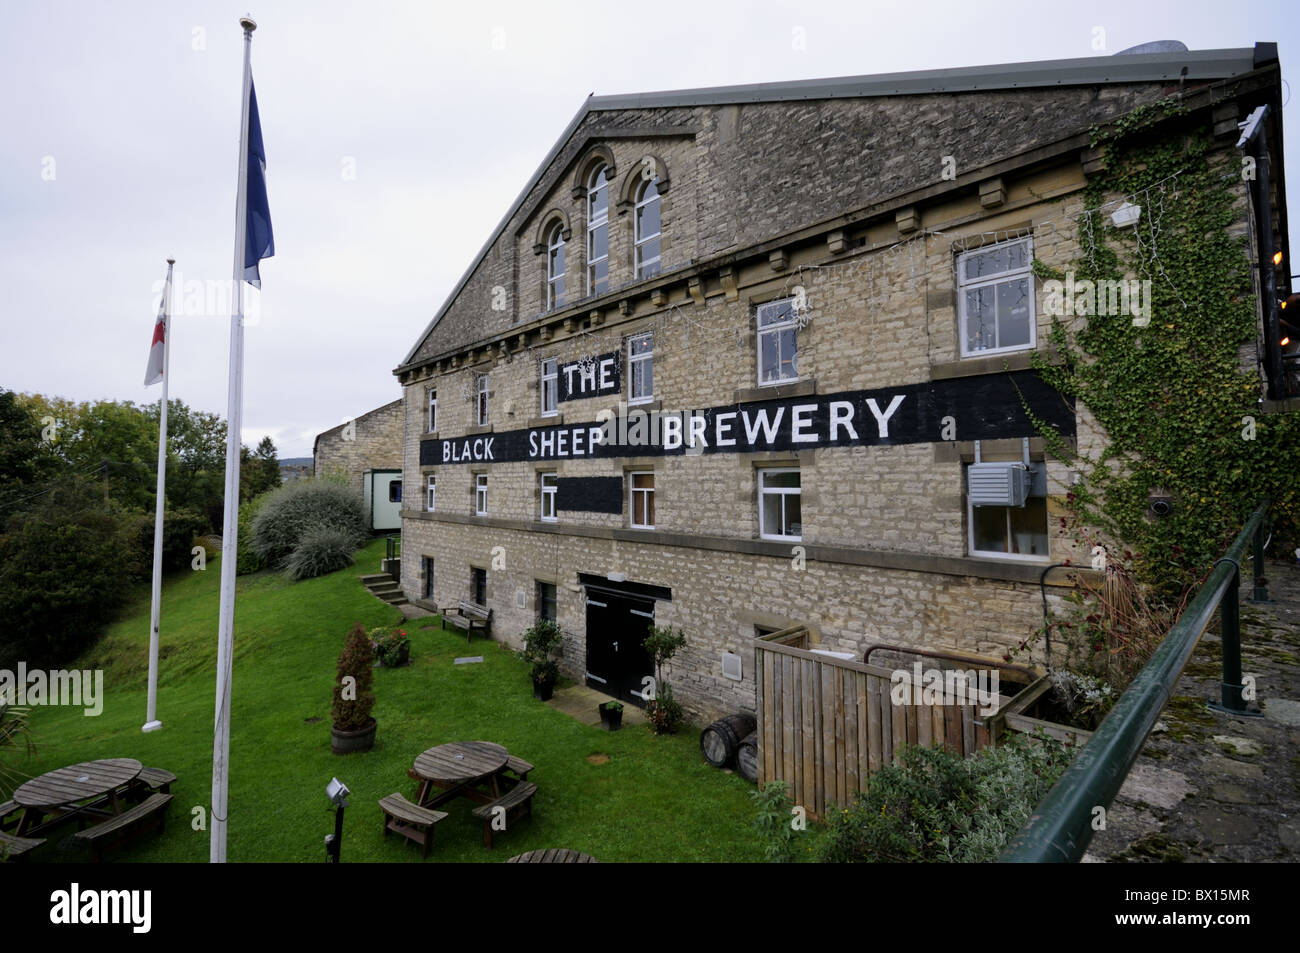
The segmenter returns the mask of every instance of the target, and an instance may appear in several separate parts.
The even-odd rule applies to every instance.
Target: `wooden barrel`
[[[716,721],[702,732],[700,742],[702,752],[707,762],[716,767],[725,767],[731,764],[735,758],[741,739],[756,730],[756,720],[753,715],[743,714],[728,715]]]
[[[738,773],[743,777],[751,782],[757,783],[758,768],[757,753],[757,737],[756,732],[752,732],[739,743],[736,759]]]

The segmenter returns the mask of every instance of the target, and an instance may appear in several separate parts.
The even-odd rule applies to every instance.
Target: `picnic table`
[[[13,793],[13,803],[26,809],[16,832],[20,837],[49,828],[72,815],[110,818],[122,813],[121,797],[125,787],[139,775],[143,767],[137,759],[119,758],[81,763],[49,772],[24,783]]]
[[[510,757],[508,750],[499,744],[482,741],[469,741],[443,744],[426,750],[415,759],[413,772],[422,782],[416,802],[423,807],[430,807],[462,795],[483,803],[491,803],[501,796],[499,777]],[[488,784],[491,793],[479,789],[485,780]],[[444,792],[433,796],[433,787],[441,788]]]

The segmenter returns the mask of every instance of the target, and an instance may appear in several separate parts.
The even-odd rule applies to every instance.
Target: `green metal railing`
[[[1098,809],[1108,809],[1132,767],[1195,646],[1217,610],[1221,611],[1223,673],[1220,702],[1212,708],[1238,714],[1256,714],[1247,710],[1241,677],[1239,606],[1240,566],[1248,545],[1253,545],[1255,587],[1252,598],[1261,601],[1268,599],[1262,559],[1267,501],[1258,507],[1151,658],[1033,814],[1032,818],[999,859],[1005,862],[1072,862],[1081,859],[1093,834]]]

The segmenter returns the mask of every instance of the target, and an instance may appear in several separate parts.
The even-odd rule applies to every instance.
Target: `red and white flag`
[[[168,288],[165,287],[159,307],[159,313],[155,324],[144,384],[148,386],[161,382],[164,374],[164,361],[165,339],[167,331],[167,310]]]

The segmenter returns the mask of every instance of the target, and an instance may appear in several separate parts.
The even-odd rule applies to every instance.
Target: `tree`
[[[247,447],[241,447],[241,502],[245,502],[281,485],[281,480],[276,447],[268,435],[262,439],[255,450],[250,453]]]
[[[44,424],[13,391],[0,389],[0,516],[21,505],[34,494],[42,491],[46,481],[57,469],[59,462],[52,449],[52,444],[43,438]]]

